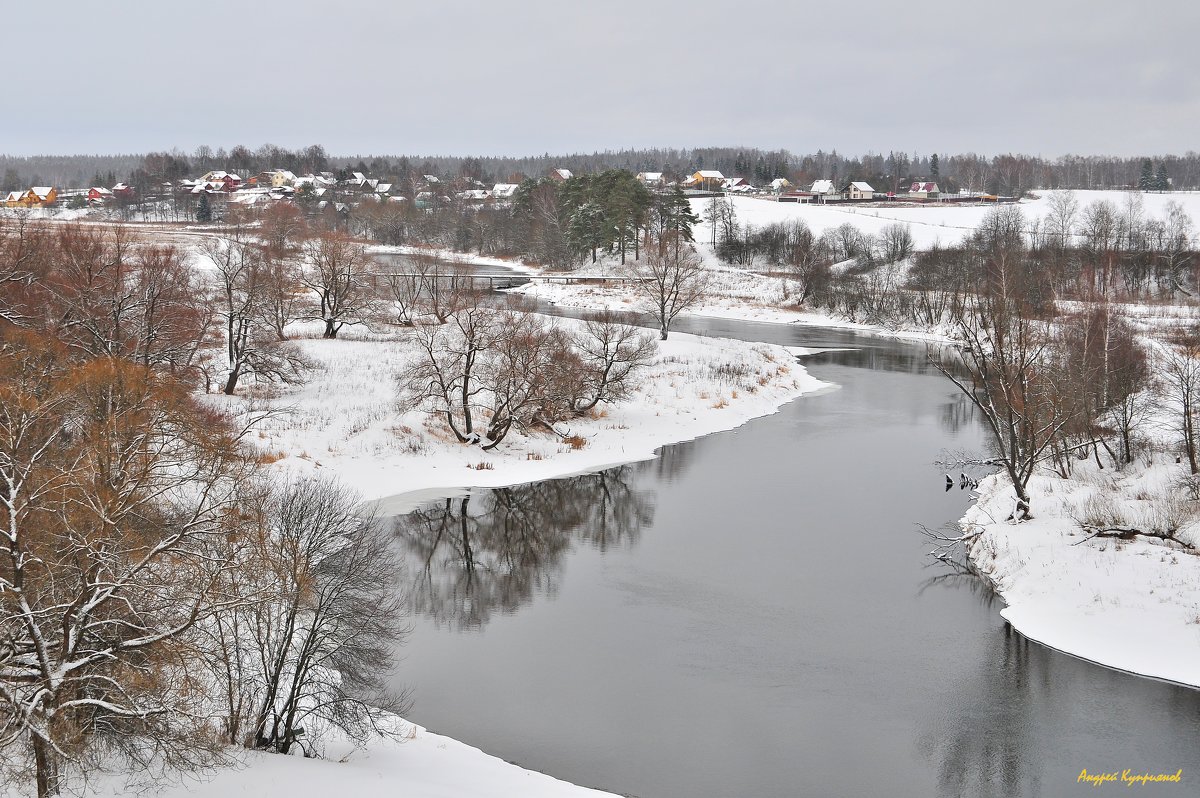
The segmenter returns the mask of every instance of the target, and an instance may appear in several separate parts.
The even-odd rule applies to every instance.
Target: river
[[[413,630],[399,656],[395,679],[416,691],[412,720],[513,762],[580,784],[644,798],[711,796],[1081,796],[1096,788],[1076,783],[1081,771],[1185,772],[1184,784],[1149,786],[1157,794],[1194,794],[1194,770],[1200,763],[1200,692],[1110,671],[1028,642],[999,618],[1000,601],[977,579],[932,561],[916,524],[938,527],[962,516],[970,492],[949,490],[934,463],[948,451],[981,449],[982,430],[948,381],[927,365],[924,347],[840,330],[687,318],[674,330],[817,348],[849,348],[804,358],[810,372],[840,389],[803,398],[733,431],[665,448],[659,459],[590,475],[449,499],[397,519],[397,537],[406,553],[414,605]]]

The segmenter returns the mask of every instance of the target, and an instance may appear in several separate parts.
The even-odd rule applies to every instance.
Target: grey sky
[[[3,2],[1,10],[8,62],[40,65],[0,76],[0,152],[11,154],[142,151],[271,143],[291,148],[321,142],[330,153],[526,155],[656,146],[746,145],[793,150],[983,152],[1150,154],[1200,149],[1200,71],[1194,43],[1200,32],[1200,5],[1191,0],[1063,2],[1054,0],[854,2],[791,0],[611,0],[607,2],[434,0],[420,2],[201,0],[61,2]]]

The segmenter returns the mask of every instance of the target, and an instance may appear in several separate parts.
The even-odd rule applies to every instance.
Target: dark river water
[[[925,347],[819,328],[688,319],[677,330],[810,347],[852,347],[803,359],[812,374],[841,388],[801,399],[738,429],[663,449],[660,458],[603,472],[437,501],[397,520],[397,538],[406,555],[414,605],[413,631],[400,651],[395,679],[415,690],[412,720],[504,758],[579,784],[645,798],[716,796],[1047,796],[1096,794],[1097,788],[1076,783],[1081,771],[1184,772],[1183,785],[1137,787],[1144,794],[1200,795],[1200,692],[1124,675],[1042,648],[1011,630],[997,613],[1002,605],[979,581],[932,562],[916,524],[937,527],[962,515],[970,493],[945,490],[936,461],[948,450],[980,450],[981,430],[949,382],[926,366]]]

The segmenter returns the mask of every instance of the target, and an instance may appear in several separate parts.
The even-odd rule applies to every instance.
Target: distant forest
[[[40,185],[74,188],[125,181],[136,187],[198,175],[215,168],[249,176],[266,169],[281,168],[302,173],[324,171],[342,172],[359,171],[394,182],[402,189],[421,175],[432,174],[442,178],[471,177],[487,185],[542,176],[552,167],[587,173],[616,168],[637,172],[658,171],[675,180],[700,169],[718,170],[728,177],[743,177],[759,185],[781,176],[801,186],[826,177],[838,182],[866,180],[878,191],[903,190],[911,180],[935,180],[944,191],[970,190],[1018,196],[1031,189],[1103,189],[1144,187],[1148,162],[1155,176],[1169,178],[1172,190],[1200,189],[1200,153],[1132,157],[1067,155],[1051,159],[1030,155],[926,154],[896,152],[850,156],[833,151],[799,155],[786,151],[739,147],[627,150],[580,154],[517,157],[381,156],[329,156],[320,144],[293,151],[267,144],[254,150],[240,145],[227,151],[203,146],[190,153],[178,151],[143,154],[0,157],[0,191]]]

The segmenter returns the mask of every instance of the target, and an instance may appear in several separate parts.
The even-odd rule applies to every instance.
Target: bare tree
[[[582,330],[571,336],[571,345],[578,358],[580,368],[567,370],[577,381],[569,406],[572,413],[581,413],[591,409],[601,402],[617,402],[628,398],[636,386],[636,375],[651,363],[658,349],[654,341],[634,327],[619,323],[612,313],[605,311],[596,318],[586,321]]]
[[[1048,205],[1049,209],[1044,219],[1043,232],[1052,241],[1055,248],[1060,252],[1072,246],[1074,233],[1079,214],[1079,204],[1073,191],[1052,191],[1049,196]]]
[[[218,295],[217,312],[224,322],[228,371],[223,390],[226,395],[233,395],[241,377],[249,373],[270,382],[298,383],[311,365],[294,345],[270,337],[272,312],[270,298],[274,283],[262,248],[236,237],[226,238],[213,237],[204,240],[200,248],[214,264],[215,291]]]
[[[692,246],[683,242],[680,236],[672,235],[659,246],[649,250],[644,262],[631,265],[630,272],[635,290],[644,307],[652,314],[659,326],[660,340],[667,340],[670,326],[678,315],[699,305],[707,295],[710,276],[699,255]]]
[[[367,323],[374,314],[378,294],[372,261],[362,246],[343,234],[326,231],[309,240],[305,246],[306,264],[302,280],[317,296],[320,319],[325,323],[323,338],[336,338],[343,326]]]
[[[474,295],[474,299],[448,318],[448,324],[419,326],[413,333],[421,353],[399,379],[400,402],[403,406],[430,410],[443,418],[451,431],[460,442],[478,442],[480,437],[475,424],[480,393],[484,390],[478,379],[479,365],[484,353],[491,347],[498,333],[496,311],[483,303],[480,295]]]
[[[1061,401],[1065,386],[1050,354],[1051,337],[1048,323],[1033,318],[1028,275],[1020,214],[998,209],[986,219],[974,241],[985,270],[985,281],[972,312],[967,312],[957,324],[962,363],[932,357],[932,361],[981,412],[998,459],[1002,463],[1017,495],[1013,518],[1019,521],[1031,517],[1028,484],[1037,467],[1048,455],[1061,430],[1073,420],[1077,404]]]
[[[884,263],[897,263],[905,260],[912,256],[915,248],[910,226],[906,224],[894,223],[883,226],[880,230],[877,238],[881,252],[881,257]]]
[[[285,754],[298,744],[310,755],[316,752],[321,731],[336,727],[360,743],[373,733],[396,733],[386,723],[388,713],[405,711],[406,697],[386,689],[385,674],[394,648],[402,634],[403,595],[397,584],[399,563],[381,528],[353,493],[333,480],[319,478],[287,484],[275,490],[266,508],[266,525],[259,543],[275,597],[256,606],[246,625],[257,643],[259,680],[249,743]]]
[[[0,338],[0,642],[0,746],[5,767],[30,762],[39,797],[57,794],[62,788],[63,765],[74,762],[82,770],[101,768],[108,756],[173,765],[190,765],[212,754],[215,741],[206,736],[204,709],[193,700],[205,687],[186,666],[195,625],[223,609],[216,587],[234,563],[225,557],[247,464],[238,451],[238,436],[219,418],[199,408],[180,384],[117,357],[74,363],[62,348],[30,334],[9,333]]]
[[[15,324],[28,324],[35,315],[35,306],[30,301],[33,285],[44,269],[44,260],[49,249],[48,236],[43,226],[31,222],[25,212],[0,217],[0,320]]]
[[[1181,339],[1178,346],[1165,348],[1160,358],[1158,370],[1162,383],[1164,398],[1176,413],[1177,429],[1192,474],[1200,473],[1200,462],[1197,455],[1196,428],[1195,416],[1200,403],[1200,338],[1194,331]]]
[[[567,341],[552,324],[543,321],[535,314],[506,310],[495,318],[496,332],[480,361],[478,382],[488,400],[488,422],[482,443],[482,450],[489,450],[500,444],[513,428],[526,429],[535,422],[550,426],[540,414],[552,397],[556,366],[562,365],[557,356],[567,348]]]

